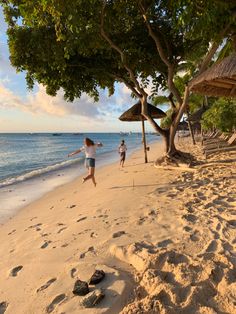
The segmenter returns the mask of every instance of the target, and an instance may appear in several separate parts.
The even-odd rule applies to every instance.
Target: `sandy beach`
[[[54,190],[26,207],[0,227],[0,254],[1,258],[0,279],[0,313],[32,314],[49,313],[100,313],[131,313],[192,314],[236,313],[236,156],[235,152],[223,154],[204,160],[199,146],[193,147],[188,139],[181,139],[178,144],[185,151],[191,150],[200,162],[188,171],[184,169],[154,168],[153,163],[158,156],[162,155],[163,148],[161,143],[150,144],[149,164],[143,164],[143,150],[136,152],[127,160],[124,169],[119,169],[118,163],[99,168],[96,173],[97,187],[93,187],[92,182],[82,183],[81,177]],[[89,287],[90,291],[101,288],[105,295],[104,299],[92,308],[85,308],[80,304],[83,297],[75,296],[72,292],[76,279],[88,281],[95,269],[103,269],[107,275],[98,285]]]

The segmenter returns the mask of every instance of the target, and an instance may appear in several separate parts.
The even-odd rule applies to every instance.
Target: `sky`
[[[130,97],[130,91],[124,84],[116,84],[115,92],[113,96],[109,97],[107,91],[101,90],[99,102],[94,102],[88,95],[84,94],[73,102],[66,102],[63,97],[63,92],[59,91],[57,96],[53,97],[46,94],[45,87],[37,84],[32,92],[27,89],[24,73],[17,73],[10,63],[6,32],[7,28],[1,6],[0,8],[0,133],[37,132],[107,132],[133,131],[132,132],[141,131],[141,124],[138,122],[122,122],[117,119],[123,112],[133,105],[136,101]],[[153,131],[152,127],[146,123],[146,127],[147,131]]]

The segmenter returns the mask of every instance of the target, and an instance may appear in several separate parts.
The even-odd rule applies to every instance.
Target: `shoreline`
[[[0,190],[1,209],[0,218],[0,225],[2,224],[15,215],[25,207],[38,200],[48,193],[58,188],[59,187],[72,182],[86,173],[86,169],[84,167],[84,158],[78,158],[78,161],[73,163],[73,159],[71,159],[72,163],[70,166],[60,168],[56,170],[50,171],[31,178],[1,187]],[[96,171],[102,167],[114,164],[119,158],[116,151],[102,155],[98,154],[96,162],[97,162]],[[132,148],[128,151],[127,158],[130,158],[130,156],[141,149],[141,143],[139,148]],[[154,143],[160,143],[160,137],[155,140],[151,140],[149,144]]]
[[[212,162],[209,166],[197,168],[195,172],[175,171],[165,168],[156,170],[151,162],[143,164],[143,151],[139,150],[128,159],[124,169],[120,170],[117,164],[108,165],[98,169],[96,174],[98,185],[95,189],[91,182],[81,183],[79,178],[58,188],[21,210],[18,214],[1,226],[0,231],[1,276],[3,285],[0,289],[0,300],[6,307],[6,314],[15,312],[40,314],[44,313],[121,314],[191,313],[210,314],[219,311],[233,313],[236,294],[235,257],[235,214],[236,198],[234,176],[236,165],[233,157],[231,164]],[[74,284],[77,279],[88,281],[94,269],[103,269],[106,274],[105,280],[96,286],[90,286],[91,291],[97,288],[104,288],[105,298],[97,306],[88,309],[80,306],[81,297],[72,294]],[[161,146],[156,143],[150,145],[149,159],[154,161],[161,152]],[[194,149],[187,140],[180,141],[185,150]],[[24,288],[16,291],[15,286]]]

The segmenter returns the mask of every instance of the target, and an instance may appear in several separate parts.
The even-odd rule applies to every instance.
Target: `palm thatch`
[[[138,102],[129,109],[122,114],[119,118],[119,120],[124,121],[140,121],[145,120],[147,119],[143,117],[141,113],[141,102]],[[155,119],[159,119],[165,117],[166,115],[163,111],[152,105],[148,103],[148,113],[151,117]]]
[[[236,97],[236,54],[230,56],[215,64],[207,70],[195,78],[191,82],[190,80],[189,86],[191,91],[197,93],[210,96],[227,97]]]

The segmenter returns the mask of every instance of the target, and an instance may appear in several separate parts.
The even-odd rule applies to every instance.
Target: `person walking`
[[[85,165],[88,170],[88,174],[87,176],[83,178],[83,183],[88,180],[91,179],[95,187],[96,187],[95,172],[95,165],[96,149],[97,147],[101,147],[104,145],[100,142],[96,143],[90,139],[85,137],[84,142],[84,146],[77,150],[67,155],[70,157],[81,152],[84,152],[85,154]]]
[[[118,151],[120,155],[120,165],[123,169],[124,165],[124,164],[126,156],[127,147],[124,140],[122,140],[121,143],[118,148]]]

